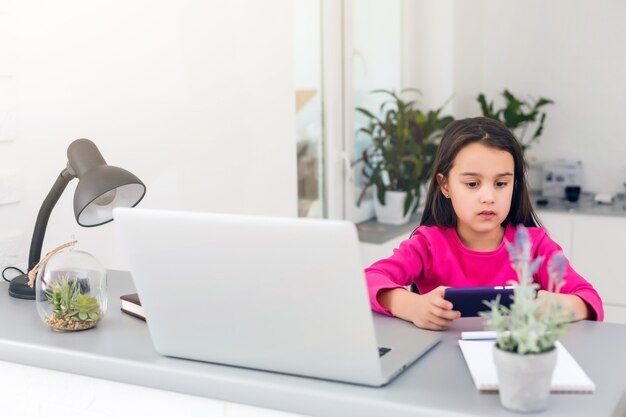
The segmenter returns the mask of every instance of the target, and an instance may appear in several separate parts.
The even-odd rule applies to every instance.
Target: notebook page
[[[498,391],[498,379],[495,365],[493,357],[493,352],[494,340],[459,340],[459,344],[471,375],[478,390],[483,391]],[[595,391],[595,385],[592,381],[572,356],[560,342],[556,342],[557,356],[557,363],[552,377],[551,388],[551,392],[580,392],[590,393]]]

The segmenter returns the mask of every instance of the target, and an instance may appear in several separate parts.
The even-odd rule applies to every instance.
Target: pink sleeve
[[[577,295],[586,303],[590,310],[589,320],[603,321],[604,317],[604,313],[602,301],[599,295],[592,285],[576,272],[567,260],[565,276],[565,283],[561,289],[561,293]],[[536,256],[544,256],[544,261],[537,274],[538,282],[541,288],[547,290],[549,283],[549,276],[547,266],[550,259],[553,254],[561,250],[561,247],[556,243],[546,234],[537,241]]]
[[[417,231],[413,237],[402,242],[398,248],[394,249],[393,255],[388,258],[377,261],[369,267],[365,269],[366,280],[368,288],[371,308],[375,311],[387,315],[392,315],[389,311],[380,305],[377,299],[378,292],[384,289],[400,288],[409,285],[423,275],[424,263],[424,259],[430,259],[428,247],[428,243],[423,235]]]

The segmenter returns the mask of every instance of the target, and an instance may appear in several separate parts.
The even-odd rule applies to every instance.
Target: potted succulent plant
[[[52,306],[52,313],[45,318],[45,322],[55,330],[68,331],[85,330],[94,327],[103,315],[99,304],[96,298],[90,295],[82,293],[80,284],[75,280],[64,278],[59,281],[54,283],[47,289],[45,294],[47,301]]]
[[[425,112],[416,107],[415,101],[405,100],[401,96],[407,93],[420,91],[413,89],[404,89],[398,95],[395,91],[383,90],[374,90],[374,94],[386,94],[390,99],[382,103],[379,116],[364,108],[355,109],[368,119],[368,124],[356,132],[370,136],[373,144],[364,150],[356,163],[362,163],[361,173],[366,181],[357,202],[359,206],[368,189],[375,186],[374,204],[379,222],[401,224],[407,222],[410,215],[416,211],[421,197],[421,188],[427,180],[433,163],[439,139],[444,128],[454,119],[450,116],[441,116],[443,107]],[[393,215],[383,212],[384,208],[389,210],[396,201],[398,206]]]
[[[497,338],[494,350],[494,359],[498,375],[500,399],[504,407],[516,411],[531,412],[545,409],[548,403],[552,373],[556,364],[557,352],[555,345],[558,338],[566,332],[568,324],[571,318],[552,297],[536,298],[538,284],[533,283],[533,275],[545,260],[541,257],[531,261],[531,244],[528,232],[521,224],[517,230],[514,244],[506,242],[512,266],[517,273],[519,282],[511,282],[514,288],[513,303],[507,308],[499,303],[499,297],[490,302],[484,301],[492,309],[483,316],[487,316],[486,325],[488,329],[496,331]],[[558,293],[564,283],[563,278],[565,271],[566,260],[562,252],[556,252],[547,263],[550,277],[549,291]]]
[[[523,151],[529,148],[532,144],[538,140],[542,133],[546,117],[546,113],[541,110],[544,106],[555,103],[551,100],[546,98],[540,97],[536,99],[523,100],[513,95],[509,90],[505,89],[501,94],[505,100],[505,106],[499,109],[495,110],[493,101],[487,102],[485,95],[481,93],[477,98],[484,116],[500,121],[513,131],[518,139]],[[528,129],[534,124],[535,126],[532,134],[527,140],[526,136]]]

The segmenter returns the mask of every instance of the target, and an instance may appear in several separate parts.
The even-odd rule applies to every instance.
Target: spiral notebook
[[[493,356],[494,340],[459,340],[459,344],[466,362],[477,389],[482,392],[491,392],[498,391],[498,379]],[[588,376],[572,356],[560,342],[556,342],[557,356],[557,362],[551,384],[551,392],[593,393],[595,389],[595,384]]]

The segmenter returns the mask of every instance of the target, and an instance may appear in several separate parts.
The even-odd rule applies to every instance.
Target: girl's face
[[[461,149],[455,158],[448,177],[444,178],[442,174],[437,174],[437,179],[440,185],[441,192],[450,199],[456,216],[458,233],[463,238],[501,236],[501,223],[507,218],[511,205],[514,182],[514,160],[510,153],[475,142],[468,145]]]

